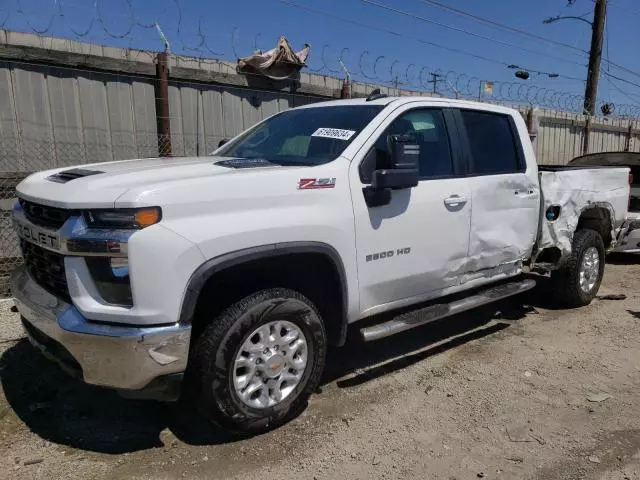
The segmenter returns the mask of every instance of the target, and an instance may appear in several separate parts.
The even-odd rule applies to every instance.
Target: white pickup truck
[[[571,308],[588,304],[596,295],[603,275],[605,251],[614,247],[623,228],[630,191],[627,168],[538,169],[525,123],[517,111],[499,106],[434,98],[390,98],[374,93],[369,98],[321,103],[282,112],[247,130],[207,157],[119,161],[35,173],[20,183],[13,216],[25,262],[12,276],[13,294],[30,341],[69,372],[91,384],[113,387],[128,395],[173,398],[182,388],[191,394],[206,417],[233,431],[258,432],[276,427],[299,413],[320,382],[328,345],[343,345],[349,323],[370,319],[359,331],[365,341],[375,340],[530,289],[536,282],[527,271],[552,275],[559,298]]]

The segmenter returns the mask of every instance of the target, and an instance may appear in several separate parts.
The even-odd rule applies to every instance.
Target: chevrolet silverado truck
[[[595,297],[603,276],[605,251],[614,247],[624,226],[629,196],[628,168],[538,168],[525,123],[517,111],[500,106],[437,98],[390,98],[375,92],[367,98],[319,103],[281,112],[257,124],[204,157],[126,160],[34,173],[19,184],[13,216],[25,263],[12,274],[12,293],[31,342],[70,373],[90,384],[114,388],[129,396],[175,399],[184,391],[208,419],[234,432],[255,433],[272,429],[299,413],[320,383],[328,345],[344,345],[349,325],[367,319],[366,325],[350,327],[366,341],[376,340],[532,289],[537,275],[550,275],[557,295],[569,308],[586,305]]]

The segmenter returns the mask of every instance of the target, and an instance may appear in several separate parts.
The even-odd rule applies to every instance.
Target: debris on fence
[[[291,78],[297,75],[302,67],[304,66],[310,50],[310,45],[306,44],[303,49],[298,52],[294,52],[286,38],[281,35],[275,48],[265,52],[259,50],[252,55],[238,59],[237,68],[238,73],[247,73],[261,75],[276,80],[283,80]]]

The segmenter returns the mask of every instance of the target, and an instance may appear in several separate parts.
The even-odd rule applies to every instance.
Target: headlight
[[[157,223],[161,220],[162,216],[160,207],[146,207],[137,209],[99,209],[86,211],[84,215],[88,225],[91,228],[122,229],[141,229]]]
[[[133,306],[132,294],[130,285],[128,261],[124,258],[94,257],[86,257],[85,260],[98,291],[104,300],[109,304],[127,307]]]

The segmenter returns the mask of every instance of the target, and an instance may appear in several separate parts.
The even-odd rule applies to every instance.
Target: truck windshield
[[[384,107],[379,105],[343,105],[289,110],[281,113],[252,128],[217,152],[218,156],[248,159],[257,159],[283,165],[300,165],[309,166],[325,164],[337,158],[363,129]]]

